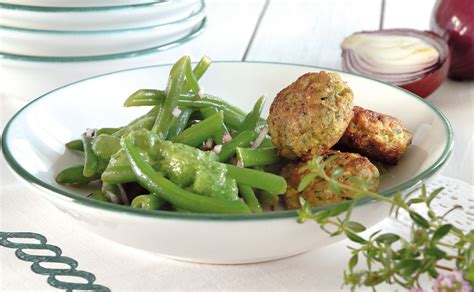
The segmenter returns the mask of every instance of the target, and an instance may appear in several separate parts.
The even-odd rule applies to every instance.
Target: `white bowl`
[[[157,64],[161,58],[161,53],[164,51],[190,41],[199,35],[203,30],[206,25],[206,18],[202,23],[192,34],[181,39],[169,45],[155,47],[150,49],[120,54],[116,54],[97,57],[35,57],[21,56],[6,54],[0,54],[0,95],[4,95],[10,98],[17,99],[23,101],[29,101],[38,96],[59,87],[85,78],[115,71]]]
[[[199,10],[203,4],[203,0],[176,0],[172,1],[113,7],[83,8],[49,8],[29,6],[22,6],[7,4],[0,4],[0,25],[18,28],[41,30],[66,31],[85,31],[126,29],[160,25],[185,19],[195,11]]]
[[[48,56],[52,57],[65,56],[69,57],[82,56],[96,56],[122,53],[146,49],[172,43],[192,33],[195,29],[201,25],[206,13],[205,4],[201,8],[190,16],[182,20],[154,26],[119,30],[87,31],[62,31],[22,29],[4,26],[0,26],[0,52],[3,53],[30,56]]]
[[[298,224],[296,220],[296,211],[278,211],[247,215],[190,214],[165,211],[150,211],[86,199],[87,191],[56,184],[54,180],[56,173],[65,167],[79,163],[81,158],[65,150],[64,143],[79,136],[86,128],[122,125],[147,109],[143,108],[122,109],[123,100],[130,94],[139,88],[164,88],[170,65],[123,71],[78,82],[51,92],[33,101],[14,116],[5,129],[3,135],[3,151],[9,165],[20,177],[63,212],[70,215],[79,224],[91,231],[117,242],[165,256],[195,262],[228,264],[258,262],[286,257],[324,246],[342,238],[331,238],[314,223]],[[400,88],[367,78],[340,72],[354,92],[356,104],[400,118],[414,135],[414,141],[397,166],[388,169],[392,176],[382,182],[381,192],[387,196],[397,190],[407,191],[432,176],[446,163],[452,150],[452,130],[444,116],[426,101]],[[270,98],[298,77],[309,71],[318,71],[322,68],[286,64],[264,63],[219,62],[212,65],[201,82],[207,92],[217,95],[246,110],[250,110],[256,98],[265,92]],[[354,218],[369,227],[377,223],[388,215],[389,206],[380,202],[363,202],[352,210]],[[270,99],[263,110],[268,113]]]
[[[41,7],[81,7],[101,7],[122,6],[126,6],[139,4],[154,3],[169,2],[175,0],[99,0],[101,1],[93,0],[2,0],[2,3],[18,5],[32,6]]]

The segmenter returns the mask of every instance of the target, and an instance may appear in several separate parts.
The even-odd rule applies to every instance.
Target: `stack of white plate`
[[[190,40],[200,32],[205,25],[206,10],[204,0],[44,0],[0,0],[0,78],[3,84],[0,88],[0,93],[10,96],[28,98],[62,85],[85,77],[127,68],[149,65],[152,57],[161,51]]]

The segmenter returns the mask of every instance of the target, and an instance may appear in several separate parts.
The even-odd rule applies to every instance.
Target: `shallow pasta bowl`
[[[73,153],[65,153],[64,143],[79,136],[86,128],[121,126],[147,109],[141,108],[122,108],[123,100],[139,88],[164,88],[170,67],[166,65],[124,71],[89,79],[60,88],[34,100],[15,115],[6,127],[3,134],[3,153],[12,170],[30,186],[59,209],[89,230],[119,243],[173,258],[196,262],[229,264],[257,262],[287,257],[329,244],[341,238],[331,238],[312,223],[300,224],[296,223],[296,211],[278,211],[247,215],[190,214],[164,211],[149,211],[95,201],[85,197],[91,191],[58,185],[54,180],[56,173],[65,167],[79,163],[81,158]],[[415,187],[435,174],[446,162],[451,154],[453,141],[451,128],[445,117],[427,102],[409,92],[372,79],[340,72],[342,77],[355,92],[355,104],[394,116],[402,120],[414,135],[414,142],[397,166],[388,169],[392,176],[382,181],[381,192],[388,196],[397,190],[406,191]],[[264,110],[267,114],[272,96],[306,72],[324,70],[320,68],[287,64],[267,63],[216,62],[202,80],[202,85],[208,92],[221,97],[245,110],[250,110],[257,97],[266,93],[269,99]],[[388,215],[389,205],[379,202],[365,201],[353,209],[353,218],[368,226],[376,224]]]

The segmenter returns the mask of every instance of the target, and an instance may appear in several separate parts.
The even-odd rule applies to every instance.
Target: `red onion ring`
[[[438,60],[433,64],[414,64],[416,68],[409,69],[405,72],[395,73],[388,73],[383,71],[379,64],[375,64],[372,60],[365,58],[352,49],[341,46],[342,50],[342,66],[343,70],[352,73],[369,76],[404,88],[422,97],[426,97],[438,88],[442,83],[446,79],[450,63],[450,54],[448,45],[443,39],[433,32],[408,29],[386,29],[388,30],[370,31],[364,31],[353,34],[351,37],[358,34],[363,34],[375,36],[389,36],[412,37],[416,38],[427,43],[431,46],[438,52],[439,56]]]

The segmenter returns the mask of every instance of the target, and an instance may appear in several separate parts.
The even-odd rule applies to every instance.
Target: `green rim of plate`
[[[25,180],[31,183],[36,187],[43,188],[56,194],[47,193],[50,195],[63,197],[81,205],[101,210],[139,216],[143,216],[149,218],[172,219],[226,221],[245,221],[278,219],[293,218],[297,218],[297,210],[278,211],[255,214],[232,215],[218,214],[184,213],[169,211],[152,211],[141,209],[132,208],[128,206],[118,205],[94,200],[68,190],[62,189],[39,179],[25,169],[14,159],[9,147],[8,142],[9,131],[16,118],[31,105],[48,96],[49,94],[85,81],[118,73],[143,69],[148,68],[172,66],[172,64],[164,64],[166,65],[149,66],[118,71],[100,75],[81,80],[58,88],[47,93],[33,100],[16,113],[7,124],[2,135],[2,151],[9,166],[20,176]],[[423,103],[437,115],[443,123],[447,141],[442,154],[431,166],[421,173],[405,182],[379,193],[385,196],[390,196],[399,191],[410,190],[416,187],[433,175],[446,163],[452,153],[453,145],[453,130],[447,118],[432,105],[428,102],[420,97],[404,89],[397,87],[376,79],[329,68],[287,63],[253,61],[249,62],[231,61],[217,61],[216,63],[242,63],[265,64],[302,67],[314,70],[328,70],[347,74],[381,83],[403,92]],[[326,209],[339,204],[330,205],[311,208],[315,212]],[[359,201],[357,205],[362,205],[375,201],[368,198],[365,198]]]
[[[43,30],[24,28],[20,28],[0,25],[0,29],[16,32],[25,33],[37,34],[42,35],[65,35],[65,34],[74,36],[79,35],[86,35],[109,34],[114,34],[136,32],[148,30],[152,30],[168,26],[174,26],[183,23],[190,22],[200,17],[204,18],[204,16],[206,9],[206,5],[204,0],[200,0],[200,8],[197,10],[192,12],[192,14],[181,19],[180,19],[166,23],[155,25],[141,27],[122,29],[97,30],[85,31],[63,30]]]
[[[116,11],[124,9],[130,9],[148,7],[160,6],[168,3],[175,2],[182,2],[187,0],[176,1],[174,0],[151,0],[148,2],[139,4],[135,4],[104,6],[78,7],[66,7],[44,6],[40,6],[26,5],[6,3],[0,3],[0,8],[4,9],[13,10],[54,13],[58,12],[67,13],[71,12],[73,13],[77,12]]]
[[[193,30],[190,34],[180,39],[167,44],[162,45],[146,49],[135,51],[113,54],[92,56],[62,57],[45,57],[21,55],[2,53],[0,53],[0,60],[7,60],[31,62],[58,63],[77,63],[82,62],[105,61],[138,57],[144,56],[150,54],[168,50],[188,42],[200,35],[207,25],[207,17],[205,17],[199,26]]]

